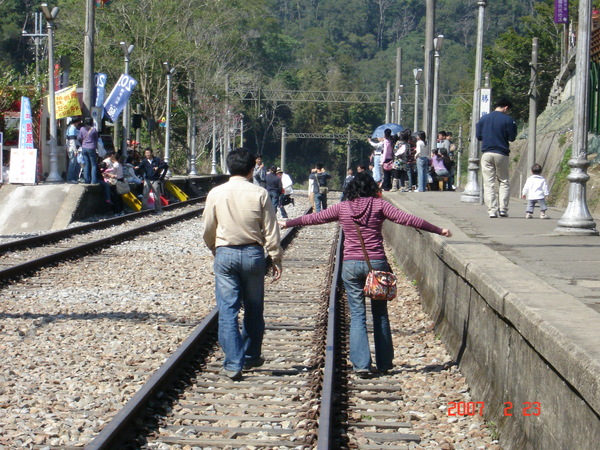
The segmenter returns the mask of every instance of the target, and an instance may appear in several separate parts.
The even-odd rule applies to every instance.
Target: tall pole
[[[281,142],[281,154],[280,159],[281,159],[280,163],[280,167],[285,173],[285,166],[286,146],[286,127],[282,127]]]
[[[240,121],[240,147],[244,147],[244,118],[243,114],[241,114]]]
[[[396,71],[395,90],[394,101],[396,102],[396,106],[395,123],[401,124],[401,89],[402,77],[401,73],[402,67],[402,49],[397,47],[396,56]]]
[[[171,68],[168,62],[163,62],[163,67],[165,71],[167,80],[167,86],[166,109],[166,120],[165,125],[166,129],[165,138],[165,142],[164,161],[168,163],[170,156],[170,127],[171,105],[171,86],[172,76],[176,70],[173,68]]]
[[[413,69],[413,73],[415,82],[415,94],[414,117],[413,131],[415,132],[418,131],[419,119],[418,121],[419,113],[419,81],[421,78],[424,69]]]
[[[140,127],[136,129],[136,141],[139,145],[140,141],[141,131],[141,127]],[[141,104],[137,104],[136,110],[136,114],[139,116],[141,116]]]
[[[197,175],[196,168],[196,161],[197,157],[196,153],[197,139],[197,117],[196,113],[195,90],[195,84],[192,82],[190,82],[190,100],[191,110],[189,119],[190,123],[189,129],[190,131],[190,138],[189,142],[190,150],[190,170],[189,175]]]
[[[429,130],[431,107],[432,74],[431,59],[435,25],[435,14],[436,0],[426,0],[426,22],[425,35],[424,58],[424,89],[423,112],[423,124],[422,129],[426,131]]]
[[[462,143],[462,125],[459,125],[458,141],[457,145],[457,149],[456,153],[455,158],[457,162],[457,168],[456,172],[455,181],[456,187],[460,186],[461,169]]]
[[[436,147],[435,143],[436,143],[438,123],[438,105],[439,83],[440,52],[443,40],[443,35],[440,35],[434,39],[434,67],[433,78],[434,82],[433,86],[432,105],[432,115],[430,132],[428,137],[430,144],[430,149],[432,150]]]
[[[212,155],[211,170],[211,174],[213,175],[217,174],[217,169],[216,171],[217,164],[216,151],[217,153],[216,124],[216,116],[214,107],[213,106],[213,110],[212,143]]]
[[[480,117],[480,95],[483,60],[483,30],[485,14],[486,0],[480,0],[477,2],[478,10],[478,18],[475,71],[473,101],[471,122],[468,173],[467,183],[464,191],[461,197],[461,202],[474,203],[479,202],[480,193],[480,189],[478,177],[479,165],[479,143],[476,137],[476,125]]]
[[[538,38],[534,37],[532,40],[532,48],[531,71],[529,97],[529,119],[528,142],[527,164],[526,173],[536,163],[536,159],[537,109],[538,94],[537,89],[538,52]]]
[[[53,23],[59,11],[59,7],[54,7],[51,11],[45,2],[41,6],[47,22],[48,48],[48,103],[47,103],[49,115],[50,146],[49,163],[49,174],[45,181],[50,182],[62,182],[63,180],[58,170],[57,128],[56,118],[55,99],[54,61],[54,44]]]
[[[347,169],[351,167],[351,128],[349,125],[347,128],[347,150],[346,169]]]
[[[86,0],[86,17],[84,35],[84,56],[83,79],[83,114],[88,116],[91,115],[91,108],[94,106],[93,101],[95,87],[94,82],[94,40],[95,18],[95,0]]]
[[[556,234],[571,235],[589,235],[598,236],[596,225],[588,209],[586,201],[586,183],[590,178],[586,171],[590,163],[587,158],[588,142],[588,127],[589,87],[591,16],[592,0],[579,0],[579,10],[576,55],[576,75],[575,85],[579,91],[575,98],[575,113],[573,131],[572,158],[567,162],[571,169],[567,178],[570,182],[569,189],[569,200],[568,205],[562,217],[557,223],[558,227],[554,230]]]
[[[128,100],[123,110],[122,125],[122,139],[121,152],[124,158],[127,154],[127,141],[130,137],[129,134],[130,130],[129,127],[130,121],[130,117],[129,100]],[[125,42],[120,42],[121,47],[124,55],[124,74],[127,75],[129,74],[129,58],[134,48],[133,44],[128,46]]]
[[[391,98],[390,92],[391,88],[390,83],[391,82],[387,81],[386,88],[386,103],[385,120],[385,124],[390,123],[390,118]]]

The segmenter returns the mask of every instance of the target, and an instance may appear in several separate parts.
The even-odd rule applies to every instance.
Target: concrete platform
[[[453,231],[454,236],[449,239],[386,222],[384,230],[388,242],[393,242],[395,256],[408,275],[418,280],[425,308],[435,321],[437,331],[468,379],[473,400],[485,402],[487,420],[497,425],[504,448],[575,449],[599,448],[600,438],[600,287],[599,271],[600,237],[562,236],[552,235],[564,211],[550,208],[550,220],[525,219],[525,203],[512,199],[508,218],[488,218],[486,206],[460,202],[460,192],[427,192],[423,193],[386,193],[385,197],[403,209]],[[526,406],[536,402],[540,405],[541,415],[528,416]],[[504,411],[508,401],[514,406],[509,417]]]
[[[112,210],[104,201],[104,194],[100,185],[73,184],[59,183],[61,184],[42,184],[30,186],[6,184],[0,185],[0,236],[5,237],[63,229],[67,227],[72,221],[83,220],[92,216],[110,214]],[[170,180],[191,197],[197,197],[205,194],[215,185],[223,182],[228,177],[225,175],[208,175],[191,177],[175,177]],[[141,188],[132,184],[132,191],[141,195]]]

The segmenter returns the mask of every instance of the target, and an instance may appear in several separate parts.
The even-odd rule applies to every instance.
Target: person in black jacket
[[[269,171],[266,175],[266,188],[268,192],[275,211],[276,213],[279,206],[279,201],[281,196],[283,192],[283,188],[281,178],[277,174],[277,166],[272,166]]]
[[[144,153],[144,158],[136,169],[139,169],[144,181],[142,205],[144,210],[149,208],[148,201],[151,191],[153,194],[154,202],[154,206],[157,211],[161,211],[162,207],[160,199],[160,195],[163,193],[162,184],[163,181],[168,169],[168,164],[160,158],[153,155],[152,149],[147,148]]]

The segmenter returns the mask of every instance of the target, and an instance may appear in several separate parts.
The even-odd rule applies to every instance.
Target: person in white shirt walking
[[[532,175],[527,180],[522,192],[522,198],[523,198],[528,200],[525,219],[530,219],[533,217],[533,213],[536,203],[539,203],[540,209],[540,219],[549,219],[549,217],[546,213],[547,209],[545,198],[549,195],[549,191],[547,183],[544,177],[541,175],[542,171],[542,167],[538,164],[534,164],[531,169]]]

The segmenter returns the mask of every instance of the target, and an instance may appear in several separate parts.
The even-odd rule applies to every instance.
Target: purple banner
[[[558,24],[563,24],[568,23],[569,19],[569,0],[555,0],[554,5],[554,22]]]

